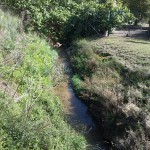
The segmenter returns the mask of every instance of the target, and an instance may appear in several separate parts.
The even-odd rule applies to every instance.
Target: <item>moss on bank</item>
[[[149,139],[150,131],[149,133],[150,125],[149,127],[150,95],[150,67],[149,60],[150,52],[149,50],[150,42],[146,41],[129,38],[113,37],[107,37],[109,38],[91,39],[81,40],[74,43],[73,46],[68,49],[68,54],[74,71],[74,75],[72,80],[75,90],[79,97],[80,97],[88,103],[91,111],[99,123],[104,129],[104,137],[106,137],[114,142],[114,148],[123,149],[130,149],[134,150],[139,149],[149,149]]]

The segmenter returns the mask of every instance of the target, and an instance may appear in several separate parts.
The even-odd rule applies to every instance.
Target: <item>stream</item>
[[[67,106],[65,113],[66,114],[68,119],[68,123],[76,130],[79,132],[83,133],[85,136],[89,145],[89,150],[106,150],[106,149],[102,143],[102,139],[101,130],[96,124],[93,119],[89,111],[88,112],[88,107],[78,98],[75,95],[71,85],[68,85],[68,89],[70,94],[70,99],[67,103],[67,105],[64,101],[65,106]]]
[[[108,150],[102,139],[102,132],[100,128],[97,125],[89,111],[87,105],[82,102],[74,93],[71,83],[71,81],[72,71],[67,57],[65,53],[66,52],[61,52],[60,56],[61,62],[68,71],[67,72],[68,79],[68,83],[63,84],[60,88],[59,86],[60,92],[58,95],[60,95],[63,102],[64,110],[64,112],[66,116],[68,122],[77,132],[82,133],[84,134],[86,138],[89,146],[88,145],[88,150]]]

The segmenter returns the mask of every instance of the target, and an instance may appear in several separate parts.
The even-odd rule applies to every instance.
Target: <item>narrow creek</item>
[[[89,149],[96,150],[105,150],[105,149],[102,142],[102,137],[100,128],[97,126],[92,117],[89,111],[88,112],[88,108],[79,98],[78,99],[74,93],[72,86],[73,85],[68,85],[68,89],[70,96],[70,98],[68,102],[66,101],[64,101],[65,107],[66,109],[65,114],[66,114],[68,119],[68,123],[79,132],[83,132],[85,136],[87,139],[89,145]],[[67,102],[67,104],[65,103]]]
[[[72,87],[71,83],[71,79],[72,71],[66,54],[64,53],[66,52],[61,52],[60,55],[60,60],[62,64],[63,64],[67,71],[68,81],[68,83],[63,83],[63,84],[59,86],[58,94],[61,98],[63,102],[64,110],[64,112],[66,116],[68,122],[76,131],[84,134],[87,140],[89,146],[88,149],[91,150],[108,150],[102,139],[102,133],[100,128],[99,128],[88,110],[88,108],[75,94]]]

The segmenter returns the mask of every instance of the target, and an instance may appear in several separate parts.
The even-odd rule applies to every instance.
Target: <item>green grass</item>
[[[0,80],[6,84],[4,85],[0,85],[0,87],[5,86],[5,88],[0,88],[0,148],[1,150],[10,149],[17,150],[21,149],[25,149],[64,150],[73,150],[86,149],[86,141],[84,137],[80,134],[74,131],[66,122],[63,113],[63,109],[61,104],[60,99],[53,94],[52,90],[55,84],[53,80],[55,78],[59,78],[59,74],[55,71],[57,66],[57,62],[58,56],[56,51],[52,49],[45,40],[32,33],[24,34],[26,33],[20,33],[20,20],[6,12],[0,11],[0,71]]]
[[[94,46],[95,46],[97,50],[102,50],[103,52],[107,52],[111,54],[118,59],[125,65],[134,69],[141,69],[150,72],[150,41],[146,41],[141,39],[128,38],[120,37],[110,37],[108,38],[104,38],[95,40],[90,43]]]

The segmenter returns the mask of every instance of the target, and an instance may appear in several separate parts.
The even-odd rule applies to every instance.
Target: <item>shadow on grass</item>
[[[150,44],[150,41],[146,41],[146,40],[141,41],[142,39],[138,41],[135,37],[134,39],[137,41],[131,40],[126,41],[129,42],[133,43],[137,44],[135,43],[140,44]]]
[[[131,39],[127,41],[130,42],[135,43],[146,44],[150,44],[150,40],[148,40],[146,35],[144,33],[143,35],[139,34],[132,34],[134,35],[131,34],[130,36],[126,36],[126,34],[124,34],[121,36],[119,35],[123,33],[118,34],[118,37],[117,34],[112,33],[108,36],[102,34],[98,36],[99,35],[95,35],[88,37],[84,38],[88,41],[89,41],[105,38],[111,38],[109,37],[114,38],[115,36],[115,38],[119,37],[117,38]],[[137,41],[134,41],[135,40]]]

